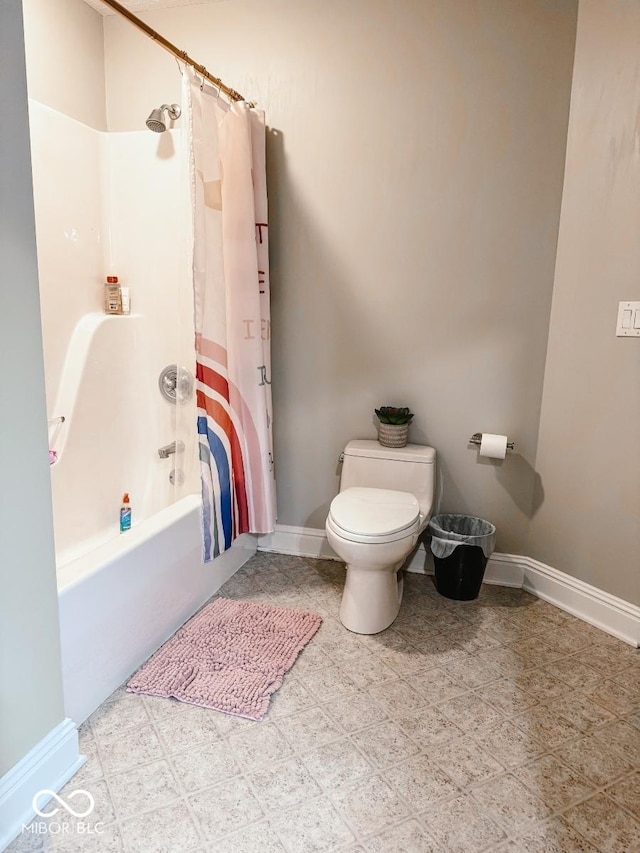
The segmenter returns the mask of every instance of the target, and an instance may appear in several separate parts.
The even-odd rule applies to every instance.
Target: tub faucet
[[[184,442],[177,440],[158,449],[158,454],[160,458],[167,458],[171,455],[180,452],[184,451]]]

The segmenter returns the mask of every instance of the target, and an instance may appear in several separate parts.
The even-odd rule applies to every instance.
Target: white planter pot
[[[408,441],[408,436],[409,424],[396,425],[392,424],[378,423],[378,440],[381,445],[387,447],[404,447]]]

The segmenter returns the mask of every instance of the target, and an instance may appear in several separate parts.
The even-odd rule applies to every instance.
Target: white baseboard
[[[640,647],[640,608],[565,573],[526,556],[494,553],[488,561],[484,579],[485,583],[524,589],[542,599],[635,647]],[[339,559],[328,543],[324,530],[277,525],[275,533],[259,537],[257,550],[325,559]],[[433,564],[431,554],[421,544],[406,567],[409,572],[433,574]]]
[[[493,553],[488,561],[485,573],[485,581],[491,583],[502,586],[517,588],[522,588],[524,576],[524,568],[522,564],[522,558],[514,555],[498,553]]]
[[[75,723],[67,718],[52,730],[9,771],[0,780],[0,850],[4,850],[21,831],[22,827],[30,822],[34,816],[32,801],[35,794],[42,790],[59,791],[86,761],[86,757],[79,754],[78,735]],[[47,800],[43,797],[37,804],[44,805]]]
[[[583,620],[637,648],[640,647],[640,608],[600,589],[529,557],[519,557],[524,569],[523,588],[538,597]]]
[[[325,531],[320,529],[295,527],[282,525],[276,525],[275,532],[258,537],[258,551],[262,551],[323,559],[339,560],[340,559],[331,548],[327,540]]]

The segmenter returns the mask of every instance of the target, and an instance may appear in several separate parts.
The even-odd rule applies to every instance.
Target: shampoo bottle
[[[121,302],[120,287],[117,276],[107,276],[104,291],[104,309],[106,314],[118,314],[122,313],[121,308]]]
[[[132,513],[129,494],[125,493],[122,499],[122,504],[120,510],[120,532],[123,533],[131,529]]]

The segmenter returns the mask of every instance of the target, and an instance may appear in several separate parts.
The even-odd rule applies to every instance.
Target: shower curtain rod
[[[218,89],[233,101],[245,101],[244,97],[239,93],[226,85],[219,79],[209,73],[204,66],[198,63],[189,56],[186,51],[182,51],[139,18],[115,0],[100,0],[141,30],[150,38],[181,61],[191,66],[204,78],[210,81]]]

